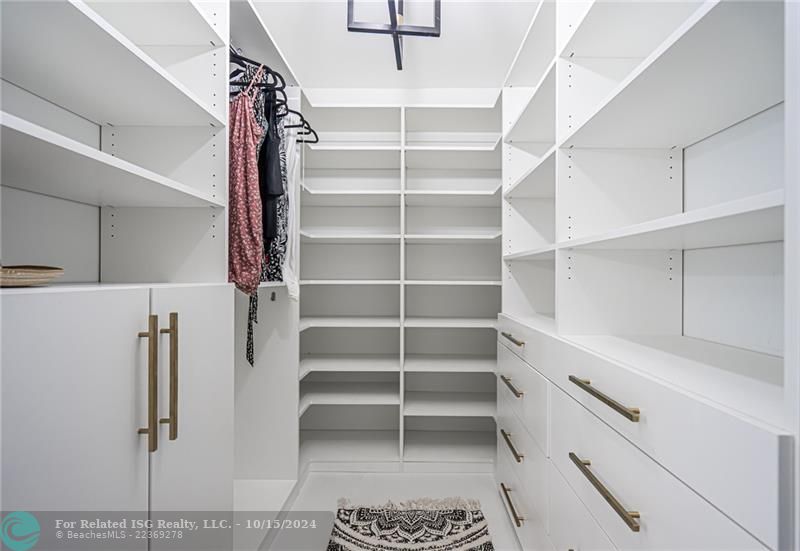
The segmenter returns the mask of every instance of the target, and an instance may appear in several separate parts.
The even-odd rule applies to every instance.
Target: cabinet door
[[[0,301],[2,312],[2,500],[5,510],[147,510],[148,465],[147,436],[138,434],[139,428],[147,426],[147,339],[138,338],[138,333],[147,329],[149,309],[149,291],[145,289],[63,288],[3,291]]]
[[[177,439],[170,440],[170,423],[160,424],[158,453],[151,454],[151,510],[156,511],[181,510],[208,511],[231,511],[233,502],[233,452],[234,446],[233,407],[233,287],[229,285],[189,285],[156,287],[151,290],[151,312],[159,315],[161,330],[169,328],[171,313],[178,313],[177,387],[172,390],[177,392]],[[159,349],[159,415],[163,420],[170,417],[170,350],[172,334],[162,332]]]

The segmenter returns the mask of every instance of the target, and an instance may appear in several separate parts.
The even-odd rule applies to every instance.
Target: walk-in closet
[[[800,5],[789,0],[0,0],[0,158],[1,516],[3,549],[26,550],[578,551],[790,551],[800,548]]]

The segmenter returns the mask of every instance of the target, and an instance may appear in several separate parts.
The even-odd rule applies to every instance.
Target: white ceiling
[[[254,0],[266,26],[302,86],[306,88],[500,88],[536,9],[538,0],[442,0],[441,37],[404,37],[404,71],[396,70],[391,36],[347,32],[347,0]],[[355,0],[356,21],[388,22],[387,0]],[[433,16],[433,0],[406,0],[406,24],[431,25]]]

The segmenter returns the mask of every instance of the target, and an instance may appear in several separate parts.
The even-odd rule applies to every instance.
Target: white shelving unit
[[[114,3],[73,0],[53,3],[10,2],[2,4],[2,75],[4,94],[0,124],[2,128],[2,174],[4,209],[30,213],[15,217],[17,227],[4,228],[4,264],[61,264],[65,269],[64,282],[97,285],[120,283],[167,284],[226,281],[227,126],[227,83],[223,71],[214,69],[227,60],[228,9],[213,2]],[[194,51],[192,63],[175,63],[176,52]],[[53,226],[44,232],[36,228],[45,212]]]
[[[304,113],[312,118],[322,141],[307,148],[301,229],[301,273],[302,277],[300,371],[302,397],[300,411],[304,446],[303,460],[315,463],[311,468],[326,468],[323,463],[363,463],[368,456],[380,461],[486,463],[494,436],[494,328],[500,304],[500,145],[500,103],[484,107],[317,107],[305,102]],[[458,393],[444,390],[466,377],[473,386]],[[376,439],[363,454],[362,433],[375,435]],[[406,458],[404,442],[407,429],[413,443]],[[437,457],[436,449],[452,445],[451,453]],[[350,456],[333,446],[345,447],[355,440]],[[321,386],[312,381],[323,375],[331,380]]]
[[[549,358],[540,348],[507,346],[548,378],[553,393],[572,372],[606,361],[622,367],[617,394],[622,394],[626,373],[652,381],[675,393],[772,436],[796,432],[797,372],[784,358],[784,347],[797,338],[784,332],[785,294],[785,263],[797,254],[784,248],[785,224],[791,213],[785,173],[784,49],[785,3],[691,2],[587,2],[542,3],[507,78],[503,94],[502,238],[503,242],[502,313],[530,331],[531,340],[555,338],[564,354],[573,356]],[[732,506],[734,499],[707,491],[703,478],[693,478],[635,437],[631,444],[648,452],[674,474],[770,548],[778,548],[780,523],[763,524]],[[629,439],[634,431],[606,422]],[[717,444],[735,447],[727,435]],[[562,437],[548,433],[552,442]]]
[[[150,18],[131,21],[126,25],[133,37],[126,36],[87,4],[78,0],[50,4],[40,3],[10,2],[3,6],[3,33],[5,42],[19,47],[4,50],[2,57],[3,78],[97,124],[121,126],[188,126],[225,126],[225,104],[214,106],[202,100],[187,85],[157,62],[134,42],[136,37],[147,34]],[[205,26],[194,16],[195,29],[199,26],[209,36],[217,35],[207,22]],[[155,44],[178,45],[170,35],[160,35],[164,41]],[[105,71],[97,71],[97,67],[114,67],[115,78],[109,78]],[[197,11],[195,7],[181,1],[181,12]],[[225,44],[217,37],[215,46],[210,46],[209,51]],[[48,36],[48,41],[32,40],[34,36]],[[47,70],[42,70],[42,60],[47,62]],[[140,15],[146,10],[139,8]]]

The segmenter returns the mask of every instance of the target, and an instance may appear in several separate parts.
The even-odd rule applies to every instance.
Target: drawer
[[[543,517],[547,510],[546,488],[547,464],[547,459],[528,433],[523,429],[522,424],[515,415],[502,412],[497,417],[497,456],[506,460],[515,476],[525,487],[526,501]]]
[[[548,454],[548,383],[547,379],[503,345],[498,344],[497,356],[498,394],[498,399],[508,399],[512,410],[523,423],[525,428],[530,434],[544,453]]]
[[[746,532],[569,396],[558,389],[553,389],[551,396],[553,426],[552,439],[552,461],[616,546],[622,549],[726,550],[760,550],[767,549]]]
[[[587,509],[554,466],[552,462],[548,461],[548,501],[549,537],[557,551],[611,551],[615,549],[608,537],[591,515]]]
[[[529,363],[535,366],[542,359],[541,341],[549,337],[500,313],[498,317],[498,341],[508,347],[519,357],[524,359]]]
[[[510,462],[506,460],[505,456],[498,457],[496,480],[501,499],[521,545],[524,551],[551,551],[553,548],[547,535],[547,526],[545,512],[539,513],[530,503],[530,496],[536,493],[546,494],[546,486],[538,489],[527,487],[518,479],[514,472]]]
[[[562,367],[553,382],[758,538],[774,549],[787,547],[788,538],[781,530],[792,523],[784,517],[787,508],[782,508],[791,476],[791,436],[779,430],[766,427],[726,411],[676,388],[615,362],[565,342],[556,340],[547,353],[554,354]],[[638,420],[631,420],[625,410],[634,408],[639,409]]]

